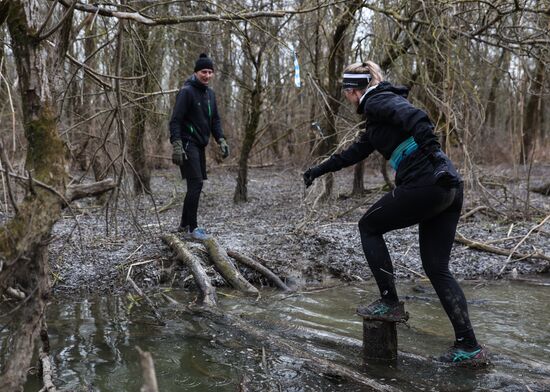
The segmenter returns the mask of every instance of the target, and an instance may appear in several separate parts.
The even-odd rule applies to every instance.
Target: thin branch
[[[40,35],[41,30],[44,28],[51,15],[47,15],[49,16],[41,27],[39,31],[35,36],[36,36],[38,40],[45,40],[53,34],[64,24],[68,17],[72,17],[73,13],[77,0],[74,0],[72,4],[68,8],[58,23],[45,33],[42,35]],[[49,9],[52,13],[56,3]]]
[[[530,236],[533,231],[537,230],[541,227],[550,219],[550,215],[547,215],[542,221],[542,222],[537,225],[536,225],[530,229],[528,233],[515,245],[507,259],[498,274],[500,276],[504,271],[506,267],[511,261],[511,259],[514,254],[520,245]]]

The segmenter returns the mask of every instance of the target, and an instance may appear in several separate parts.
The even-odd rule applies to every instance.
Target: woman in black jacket
[[[395,285],[392,262],[382,234],[418,223],[420,253],[423,267],[433,286],[453,326],[456,338],[455,344],[438,360],[463,364],[482,364],[487,362],[486,350],[478,344],[469,318],[466,300],[462,290],[448,268],[451,250],[463,200],[463,189],[462,180],[450,160],[441,150],[431,121],[425,112],[413,106],[407,99],[407,88],[394,86],[384,80],[378,64],[370,62],[349,65],[344,72],[343,83],[344,94],[347,100],[357,106],[357,112],[366,119],[366,131],[362,132],[354,143],[342,152],[307,170],[303,175],[306,186],[310,186],[314,179],[328,172],[333,172],[357,163],[376,150],[389,160],[396,173],[396,188],[372,205],[359,222],[359,227],[364,254],[378,286],[381,298],[367,306],[359,306],[358,314],[377,319],[397,322],[407,320],[408,315],[398,297]]]

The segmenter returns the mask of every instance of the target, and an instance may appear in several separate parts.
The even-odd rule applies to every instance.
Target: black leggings
[[[197,215],[201,191],[203,186],[203,182],[202,178],[186,178],[187,186],[187,190],[184,202],[180,226],[182,227],[189,226],[189,231],[192,231],[198,226],[197,221]]]
[[[197,215],[200,196],[203,185],[203,180],[207,179],[206,172],[205,153],[204,148],[196,146],[195,144],[185,141],[184,146],[187,158],[180,168],[182,176],[186,179],[187,189],[182,212],[180,227],[184,227],[189,226],[189,230],[192,231],[198,226],[197,221]]]
[[[429,185],[417,188],[400,186],[385,195],[372,206],[359,221],[359,227],[364,254],[376,281],[382,297],[391,300],[398,300],[395,286],[392,262],[382,235],[390,231],[419,224],[419,239],[420,255],[423,267],[435,290],[453,326],[457,339],[466,338],[470,341],[476,342],[469,318],[466,300],[462,290],[448,268],[451,250],[463,202],[463,187],[449,189],[438,185]]]

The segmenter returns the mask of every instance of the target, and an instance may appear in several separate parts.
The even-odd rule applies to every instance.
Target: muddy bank
[[[366,210],[382,193],[383,178],[375,171],[369,171],[365,176],[366,193],[359,197],[349,197],[352,181],[352,169],[342,170],[335,177],[335,196],[326,203],[316,200],[322,185],[318,182],[306,192],[301,179],[301,171],[294,167],[270,167],[251,169],[249,173],[249,203],[234,204],[232,200],[236,175],[232,168],[216,167],[209,171],[209,180],[205,182],[199,210],[199,223],[225,247],[253,257],[270,268],[289,283],[297,286],[322,284],[327,280],[335,278],[347,281],[370,281],[371,275],[362,253],[357,223]],[[132,197],[124,191],[115,207],[103,208],[93,199],[81,201],[68,210],[54,228],[55,237],[50,248],[56,294],[116,292],[126,290],[125,279],[130,267],[133,278],[143,287],[168,286],[179,287],[193,285],[187,271],[180,268],[166,269],[172,262],[171,252],[159,239],[160,234],[178,227],[185,186],[175,169],[155,171],[152,182],[153,196]],[[460,222],[458,230],[464,237],[490,243],[494,246],[511,249],[523,238],[536,223],[532,220],[520,220],[513,223],[504,216],[511,211],[524,212],[521,203],[528,185],[521,179],[528,176],[503,168],[498,168],[499,176],[488,176],[483,191],[467,189],[464,212],[492,201],[495,210],[504,212],[499,216],[489,209],[475,214]],[[476,251],[455,242],[450,269],[461,279],[494,278],[507,260],[507,256]],[[398,280],[420,279],[423,274],[417,244],[417,228],[413,227],[386,234],[386,239],[395,264],[395,272]],[[550,223],[534,232],[518,247],[518,252],[530,254],[535,251],[550,255],[549,237]],[[548,271],[549,263],[543,260],[528,259],[509,263],[504,276],[529,274]],[[547,215],[550,208],[550,198],[531,193],[529,214]],[[530,185],[537,185],[549,177],[550,166],[541,166],[530,175]],[[268,284],[250,271],[243,270],[257,284]],[[205,256],[197,247],[196,254]],[[219,277],[215,283],[224,284]]]

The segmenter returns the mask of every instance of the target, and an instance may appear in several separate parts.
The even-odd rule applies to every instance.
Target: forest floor
[[[234,250],[261,262],[294,287],[327,285],[335,280],[354,281],[370,281],[372,277],[362,252],[357,223],[368,207],[384,193],[382,176],[376,171],[367,169],[364,195],[350,197],[353,169],[345,169],[335,174],[334,197],[325,203],[317,200],[322,188],[321,180],[305,191],[299,168],[274,166],[250,169],[248,187],[249,202],[237,204],[232,203],[237,176],[234,166],[211,167],[204,187],[199,209],[199,225],[213,235],[224,248]],[[86,199],[72,205],[56,225],[50,251],[54,280],[54,291],[57,295],[122,292],[131,289],[125,282],[129,273],[141,288],[176,287],[191,287],[194,283],[185,267],[168,268],[174,260],[171,250],[161,242],[160,235],[175,231],[179,223],[185,186],[177,170],[171,168],[153,172],[152,185],[153,194],[135,198],[121,193],[115,208],[112,204],[108,209],[99,205],[96,199]],[[550,212],[550,198],[536,193],[529,193],[530,208],[526,209],[527,177],[533,187],[550,179],[550,165],[540,165],[529,175],[521,168],[491,167],[481,176],[484,186],[473,191],[467,182],[463,214],[479,206],[490,206],[460,221],[458,231],[464,237],[505,249],[513,249],[518,243],[517,252],[527,254],[538,252],[550,256],[550,222],[526,235]],[[503,277],[525,276],[550,270],[550,261],[532,258],[509,261],[507,256],[471,249],[455,241],[450,268],[459,279],[495,279],[505,265]],[[414,226],[384,235],[393,259],[396,280],[421,279],[424,274],[419,257],[418,242],[418,227]],[[252,271],[242,268],[244,275],[256,285],[268,284]],[[205,253],[198,244],[191,244],[194,252],[206,261]],[[216,284],[223,284],[223,280],[210,270]],[[157,210],[169,206],[162,213]]]

